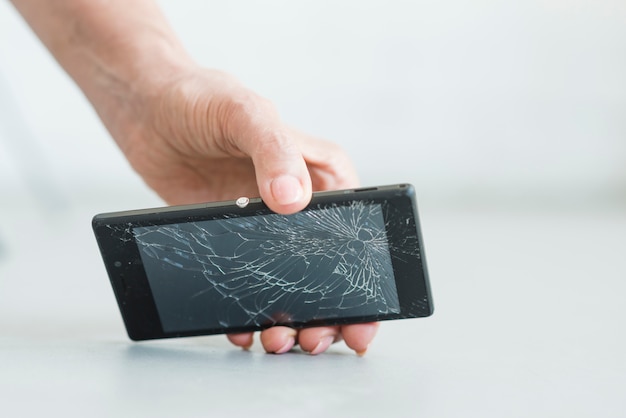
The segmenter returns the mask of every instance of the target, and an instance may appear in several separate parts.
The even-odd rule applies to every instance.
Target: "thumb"
[[[281,214],[290,214],[303,209],[310,201],[312,194],[311,178],[301,150],[296,139],[281,122],[276,109],[270,102],[244,89],[244,94],[240,92],[225,102],[227,111],[220,114],[225,117],[226,137],[234,148],[239,150],[251,158],[254,165],[256,180],[261,197],[271,210]]]
[[[261,197],[270,209],[278,213],[287,214],[296,212],[304,208],[310,202],[312,191],[311,178],[303,156],[296,143],[284,130],[280,129],[271,132],[267,132],[259,138],[248,152],[254,164],[257,183]]]

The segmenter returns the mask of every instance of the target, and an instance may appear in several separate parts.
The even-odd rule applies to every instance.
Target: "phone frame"
[[[259,198],[245,199],[238,201],[218,202],[99,214],[93,218],[92,225],[101,254],[129,337],[135,341],[152,339],[258,331],[278,324],[295,328],[369,322],[395,319],[425,317],[434,312],[414,189],[409,183],[395,185],[314,193],[311,201],[304,210],[313,210],[334,205],[347,205],[355,201],[381,203],[400,307],[400,313],[382,314],[346,318],[341,317],[303,322],[276,322],[268,325],[205,329],[175,332],[163,331],[159,314],[133,233],[135,227],[162,225],[241,217],[274,214]],[[391,240],[410,242],[417,247],[417,252],[409,255]]]

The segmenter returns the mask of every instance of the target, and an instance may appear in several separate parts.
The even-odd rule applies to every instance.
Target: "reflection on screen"
[[[302,212],[287,216],[277,214],[133,228],[134,233],[163,327],[165,332],[175,332],[304,321],[342,317],[356,317],[400,312],[400,309],[381,205],[355,202],[348,206],[337,206]]]

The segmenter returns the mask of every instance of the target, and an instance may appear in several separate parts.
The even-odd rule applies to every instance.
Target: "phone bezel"
[[[101,214],[94,216],[92,224],[104,263],[129,337],[133,340],[138,340],[257,331],[276,325],[282,325],[299,328],[327,325],[336,325],[428,316],[434,312],[415,197],[414,188],[408,184],[314,193],[313,198],[304,211],[331,205],[347,205],[356,200],[382,204],[393,269],[400,305],[400,313],[352,317],[342,317],[304,322],[277,323],[266,326],[252,326],[172,332],[163,331],[160,318],[132,230],[135,227],[240,217],[274,214],[260,199],[250,199],[245,207],[238,206],[234,201],[178,206]],[[415,242],[418,248],[417,254],[410,255],[400,250],[402,242],[406,242],[407,237]]]

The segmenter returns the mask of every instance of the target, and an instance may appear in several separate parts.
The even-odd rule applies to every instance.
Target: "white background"
[[[625,193],[626,187],[626,3],[619,1],[484,1],[374,1],[162,2],[164,10],[193,56],[202,64],[232,72],[249,86],[276,103],[286,123],[342,144],[353,157],[365,185],[412,181],[422,193],[456,198],[480,195],[480,199],[585,198]],[[52,182],[66,194],[127,189],[142,189],[78,90],[54,62],[7,3],[0,4],[0,62],[1,92],[0,191],[22,189],[30,176]]]
[[[227,415],[317,416],[324,415],[455,416],[626,416],[626,303],[626,62],[626,2],[621,0],[467,1],[250,1],[159,2],[191,54],[204,65],[229,71],[277,105],[286,123],[339,143],[352,155],[364,185],[411,182],[417,187],[436,308],[433,318],[385,324],[365,359],[355,359],[341,343],[315,359],[298,352],[279,357],[264,355],[258,346],[248,354],[232,348],[218,337],[135,344],[127,340],[90,228],[90,217],[99,212],[161,204],[133,173],[72,81],[63,73],[8,3],[0,2],[0,416],[62,412],[68,415],[117,416]]]

